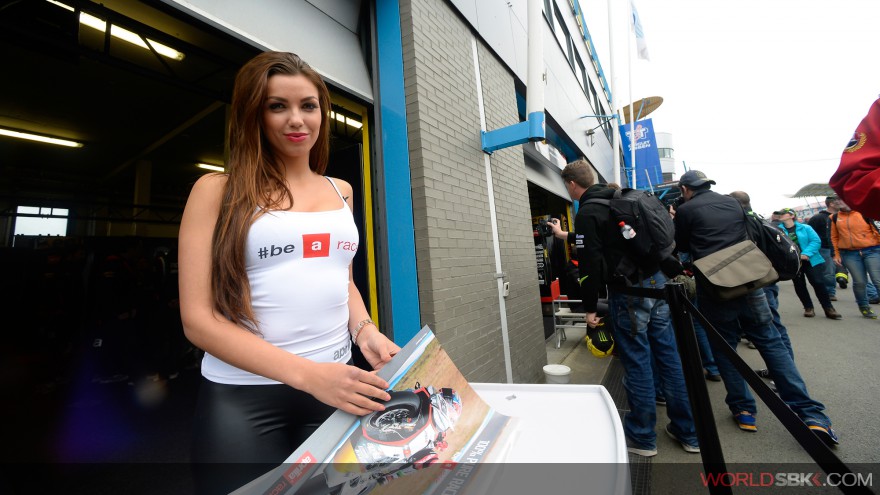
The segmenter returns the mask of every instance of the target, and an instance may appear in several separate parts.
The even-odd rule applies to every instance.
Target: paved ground
[[[876,358],[880,343],[880,320],[866,320],[859,315],[851,289],[839,290],[835,306],[845,318],[834,322],[823,317],[806,318],[790,281],[780,284],[780,312],[793,344],[796,362],[812,396],[824,404],[842,443],[834,451],[840,459],[858,471],[877,472],[880,461],[880,422],[876,419],[880,396],[876,382],[880,377],[880,361]],[[728,468],[785,463],[796,463],[790,469],[800,472],[805,468],[818,469],[811,459],[758,398],[758,433],[745,433],[736,427],[724,402],[724,385],[719,382],[707,382],[718,432]],[[653,475],[639,468],[646,460],[631,455],[634,471],[633,493],[688,493],[679,483],[698,478],[700,455],[686,453],[662,431],[668,421],[661,406],[658,410],[658,455],[651,459]],[[560,349],[555,349],[555,338],[547,341],[548,363],[562,363],[572,368],[571,383],[605,384],[621,411],[627,407],[620,380],[622,368],[617,361],[594,358],[583,343],[583,331],[571,331]],[[755,368],[764,367],[759,352],[741,345],[738,353]],[[674,467],[684,463],[695,465]],[[873,307],[880,313],[880,306]]]

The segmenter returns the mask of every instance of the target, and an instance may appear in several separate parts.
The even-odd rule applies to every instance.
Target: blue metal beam
[[[486,153],[490,154],[497,150],[525,143],[531,141],[541,141],[545,139],[545,116],[544,112],[534,112],[528,116],[526,121],[491,131],[482,131],[481,136],[482,150]]]
[[[385,234],[389,256],[388,265],[390,285],[385,288],[390,296],[393,336],[394,342],[403,347],[421,328],[416,265],[412,199],[403,69],[403,62],[399,4],[397,0],[376,0],[376,20],[378,63],[378,99],[382,125],[377,131],[381,138],[383,155],[385,202]]]

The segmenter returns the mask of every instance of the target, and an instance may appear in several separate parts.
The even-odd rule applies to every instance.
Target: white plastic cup
[[[547,384],[567,384],[570,380],[571,369],[567,366],[559,364],[549,364],[542,367],[545,374],[545,380]]]

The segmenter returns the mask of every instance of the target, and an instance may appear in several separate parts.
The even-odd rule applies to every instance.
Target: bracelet
[[[355,345],[358,345],[357,340],[363,328],[367,325],[372,325],[376,326],[371,318],[366,318],[358,323],[352,333],[353,337],[353,341]]]

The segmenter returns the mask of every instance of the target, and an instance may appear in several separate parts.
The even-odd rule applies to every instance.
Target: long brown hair
[[[249,61],[241,68],[236,76],[232,98],[229,127],[229,156],[226,182],[219,214],[214,230],[212,252],[212,289],[214,302],[218,310],[233,322],[255,333],[260,333],[251,303],[251,292],[245,266],[245,248],[247,232],[255,219],[266,210],[288,208],[293,205],[293,198],[286,184],[284,166],[269,144],[262,125],[269,78],[274,75],[302,75],[315,85],[318,91],[322,119],[317,141],[310,151],[309,164],[311,170],[322,175],[326,170],[329,154],[329,120],[330,102],[329,91],[318,73],[295,54],[283,52],[264,52]]]

